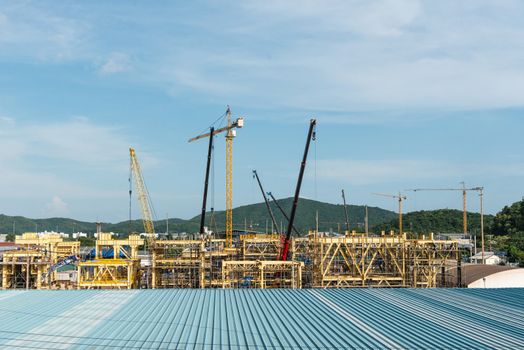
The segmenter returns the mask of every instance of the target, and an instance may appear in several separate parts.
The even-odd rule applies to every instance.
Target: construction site
[[[266,234],[233,231],[232,212],[233,208],[232,149],[236,130],[244,126],[244,118],[233,120],[228,107],[226,126],[192,138],[189,142],[204,139],[209,140],[199,235],[194,239],[156,239],[151,199],[134,149],[130,147],[130,168],[141,210],[144,229],[143,235],[131,233],[125,238],[117,239],[97,225],[96,245],[81,254],[80,242],[65,241],[59,235],[28,233],[15,237],[16,250],[4,252],[0,268],[2,289],[90,289],[241,288],[285,288],[290,289],[313,288],[361,288],[373,287],[396,288],[425,288],[446,287],[446,275],[451,268],[460,272],[461,258],[458,241],[435,239],[432,233],[409,239],[402,227],[402,195],[392,195],[399,203],[399,231],[374,234],[346,230],[344,234],[329,236],[314,229],[302,234],[293,226],[311,140],[315,140],[316,119],[311,120],[292,207],[289,212],[278,206],[287,221],[287,230]],[[205,228],[210,170],[214,137],[221,133],[226,133],[226,224],[223,234],[207,234]],[[258,184],[274,227],[278,227],[268,199],[268,194],[278,204],[273,195],[265,192],[256,170],[252,172]],[[74,266],[74,270],[64,277],[58,270],[65,265]],[[456,285],[461,286],[460,273],[456,274]]]

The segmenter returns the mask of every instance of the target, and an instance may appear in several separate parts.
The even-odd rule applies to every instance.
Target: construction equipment
[[[397,199],[398,199],[399,207],[399,234],[402,235],[403,233],[403,226],[402,215],[403,201],[408,199],[407,198],[407,197],[402,195],[400,191],[398,195],[385,194],[381,193],[372,193],[375,195],[392,198]]]
[[[468,234],[468,230],[467,207],[467,191],[477,191],[481,192],[483,189],[483,187],[466,188],[465,182],[461,182],[463,188],[426,188],[410,189],[406,191],[410,191],[416,192],[423,191],[461,191],[463,195],[463,232],[466,237]]]
[[[273,225],[278,233],[278,225],[274,216],[273,211],[272,211],[267,197],[265,193],[258,175],[256,170],[253,170],[253,177],[256,178],[257,181],[263,196],[267,209],[273,224]]]
[[[283,209],[273,195],[272,192],[267,192],[267,195],[270,196],[277,207],[286,220],[288,222],[289,222],[289,218],[285,211]],[[293,226],[293,229],[297,235],[300,235],[299,231]]]
[[[343,189],[342,190],[342,196],[344,208],[345,217],[346,231],[349,232],[350,230],[349,221],[349,217],[346,202],[345,193]]]
[[[283,241],[282,248],[280,256],[280,260],[285,261],[287,260],[288,256],[290,240],[293,228],[293,225],[296,213],[303,177],[307,160],[308,153],[311,140],[317,138],[314,132],[316,125],[316,119],[311,119],[304,153],[303,158],[301,165],[294,198],[291,212],[285,237]]]
[[[206,170],[204,190],[203,197],[203,202],[201,214],[200,229],[199,233],[204,234],[205,232],[205,220],[207,204],[207,199],[209,180],[210,169],[212,156],[213,147],[214,131],[214,127],[210,127],[209,141],[207,161]]]
[[[210,133],[202,134],[190,139],[188,142],[192,142],[204,138],[224,132],[226,132],[226,248],[232,248],[233,224],[232,216],[233,208],[233,191],[232,193],[233,181],[232,177],[233,169],[232,161],[233,153],[233,140],[236,135],[235,129],[244,127],[244,118],[237,118],[235,122],[232,122],[231,117],[231,111],[229,105],[226,112],[227,118],[227,126],[217,129]]]
[[[142,174],[141,170],[136,154],[135,149],[130,148],[130,159],[131,175],[134,176],[135,182],[136,187],[138,192],[138,198],[140,203],[144,228],[147,240],[147,244],[150,246],[154,245],[155,237],[155,231],[153,217],[153,212],[149,194],[144,180]]]

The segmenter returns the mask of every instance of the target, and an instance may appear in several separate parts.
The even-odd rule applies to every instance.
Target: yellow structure
[[[117,240],[112,238],[111,234],[99,232],[96,243],[95,252],[95,259],[91,261],[80,262],[78,265],[77,284],[77,289],[129,289],[138,288],[140,283],[140,261],[138,258],[138,248],[144,244],[144,240],[137,235],[130,235],[127,239]],[[104,253],[112,250],[113,254],[113,258],[105,258]]]
[[[312,242],[313,260],[313,286],[324,288],[359,287],[436,287],[438,274],[445,265],[450,264],[458,257],[458,241],[435,241],[432,234],[427,240],[424,236],[419,240],[408,240],[405,235],[384,234],[380,236],[367,236],[363,234],[353,234],[349,236],[332,238],[328,237],[314,237]]]
[[[302,271],[305,263],[293,261],[224,261],[222,267],[222,288],[257,288],[261,289],[274,288],[285,288],[298,289],[302,288]]]
[[[153,246],[155,239],[155,231],[153,217],[152,213],[153,213],[146,185],[142,175],[141,169],[134,149],[130,147],[129,151],[130,151],[131,172],[134,178],[138,194],[138,198],[140,203],[145,234],[148,242],[148,246]]]
[[[96,243],[94,260],[78,263],[76,287],[80,289],[130,289],[144,286],[151,288],[308,288],[395,287],[432,288],[440,286],[448,270],[457,266],[459,255],[458,242],[450,240],[435,240],[432,234],[409,240],[406,234],[400,235],[391,233],[374,236],[348,231],[345,236],[326,237],[312,231],[308,236],[292,239],[290,247],[290,260],[286,262],[277,261],[282,241],[278,235],[242,235],[236,244],[237,248],[228,248],[226,239],[212,239],[203,236],[199,239],[187,240],[157,240],[142,265],[137,251],[146,242],[137,235],[131,235],[126,239],[113,239],[111,234],[99,232]],[[3,257],[1,282],[3,289],[25,288],[30,289],[56,288],[56,275],[53,268],[66,257],[79,254],[79,242],[65,242],[57,235],[40,236],[29,233],[17,237],[18,250],[5,252]]]
[[[40,236],[36,233],[25,233],[20,236],[15,236],[15,243],[19,246],[18,250],[5,252],[3,255],[2,268],[2,289],[15,289],[19,288],[32,289],[40,289],[52,287],[56,281],[56,271],[51,271],[53,267],[62,259],[72,256],[79,256],[80,242],[64,242],[62,237],[58,234],[48,234]]]
[[[233,248],[233,140],[236,135],[236,128],[242,128],[244,125],[244,118],[237,118],[235,122],[232,122],[232,114],[229,105],[226,112],[227,122],[227,126],[213,131],[213,135],[206,133],[192,138],[187,142],[192,142],[204,138],[213,136],[226,131],[226,227],[225,231],[226,235],[226,248]]]
[[[151,286],[153,289],[158,288],[204,288],[203,274],[205,251],[205,240],[161,240],[156,242],[155,246],[152,250],[151,273],[152,279]]]

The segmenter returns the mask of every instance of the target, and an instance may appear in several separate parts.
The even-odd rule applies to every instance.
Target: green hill
[[[316,214],[318,210],[319,224],[319,231],[340,231],[344,231],[345,227],[345,218],[343,205],[336,205],[302,198],[299,202],[295,222],[295,227],[302,233],[306,233],[307,231],[316,227]],[[266,219],[268,224],[269,230],[271,229],[271,220],[264,202],[255,204],[238,207],[233,210],[234,229],[243,230],[245,226],[256,231],[266,231]],[[365,206],[348,205],[348,209],[350,225],[350,229],[360,231],[364,230],[365,212]],[[397,216],[394,212],[375,207],[368,207],[369,219],[369,226],[375,225],[389,221]],[[282,225],[284,232],[286,229],[286,220],[274,203],[271,203],[271,207],[278,225]],[[225,224],[225,211],[214,212],[218,229],[220,232]],[[292,207],[292,198],[287,198],[277,201],[283,210],[289,215]],[[206,223],[213,229],[210,223],[211,214],[209,212],[206,216]],[[192,222],[199,223],[200,219],[200,215],[191,219]]]
[[[295,222],[295,227],[304,233],[316,226],[316,214],[318,210],[319,224],[319,231],[332,231],[344,230],[345,223],[343,206],[320,202],[307,199],[300,199]],[[92,233],[96,231],[96,222],[86,222],[65,218],[32,219],[19,216],[10,216],[0,215],[0,232],[7,233],[13,232],[13,222],[15,222],[15,229],[16,233],[40,231],[59,231],[68,233],[78,231]],[[234,229],[243,230],[246,226],[253,231],[266,232],[266,219],[271,230],[271,220],[264,203],[251,204],[233,209]],[[182,232],[193,233],[199,231],[200,215],[188,220],[173,218],[169,219],[169,232]],[[116,223],[102,223],[103,231],[108,231],[123,233],[144,231],[141,219]],[[370,206],[369,213],[370,227],[391,220],[397,216],[394,212]],[[348,206],[351,229],[363,230],[365,211],[365,206]],[[225,211],[219,211],[214,214],[215,219],[213,224],[211,212],[206,214],[206,225],[217,231],[223,231],[225,226]],[[273,202],[271,206],[279,226],[282,222],[282,227],[286,230],[286,220]],[[281,207],[289,214],[292,204],[292,198],[287,198],[278,201]],[[159,220],[155,222],[156,232],[166,232],[166,220]]]
[[[463,232],[463,212],[459,210],[447,209],[438,209],[440,210],[410,212],[403,216],[403,223],[404,231],[416,233],[427,233],[431,232],[438,233],[459,233]],[[480,232],[480,214],[476,213],[468,213],[468,228],[471,233],[476,233]],[[374,232],[398,230],[398,217],[388,222],[373,227]],[[493,221],[493,215],[484,215],[485,232],[487,233]]]

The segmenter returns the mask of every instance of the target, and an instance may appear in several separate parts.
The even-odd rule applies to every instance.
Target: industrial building
[[[0,292],[2,322],[0,324],[0,348],[13,349],[202,349],[252,349],[256,348],[285,349],[524,349],[524,289],[491,290],[487,289],[354,289],[322,290],[211,290],[179,289],[169,290],[90,291],[8,291]]]

